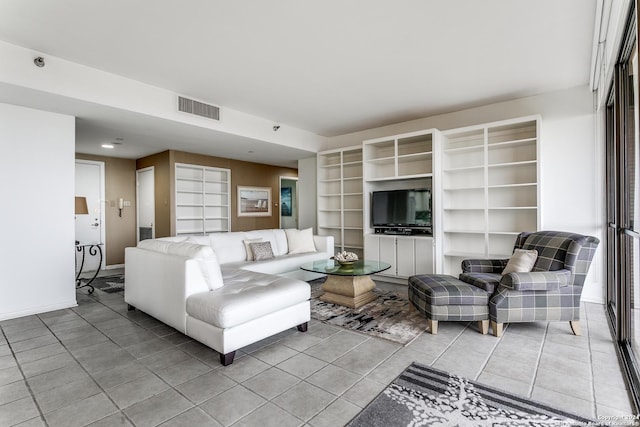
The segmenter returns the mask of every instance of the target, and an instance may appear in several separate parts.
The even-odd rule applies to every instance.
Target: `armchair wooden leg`
[[[574,335],[579,336],[581,335],[580,323],[577,319],[576,321],[569,321],[571,329],[574,334]]]
[[[484,335],[486,335],[488,332],[489,324],[489,320],[480,320],[479,322],[478,320],[478,325],[480,332]]]
[[[493,330],[493,333],[495,337],[501,337],[503,332],[503,323],[498,323],[494,321],[491,321],[491,326]]]
[[[303,332],[307,332],[308,328],[308,322],[305,322],[297,326],[298,331]]]
[[[428,324],[431,334],[437,334],[438,322],[439,321],[435,320],[428,319]]]

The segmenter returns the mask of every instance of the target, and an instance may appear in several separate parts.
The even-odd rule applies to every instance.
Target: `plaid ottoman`
[[[438,321],[478,321],[478,326],[482,334],[487,334],[489,323],[489,310],[488,305],[490,294],[483,289],[461,281],[452,276],[428,274],[411,276],[408,280],[408,297],[413,306],[428,319],[431,333],[436,335]]]

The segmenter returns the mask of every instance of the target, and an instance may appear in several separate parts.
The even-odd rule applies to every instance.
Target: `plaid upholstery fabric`
[[[409,299],[416,309],[429,319],[434,320],[464,321],[481,320],[487,320],[489,315],[488,304],[489,293],[484,290],[463,282],[452,276],[444,275],[419,275],[409,277],[408,282],[409,286],[408,291]]]
[[[444,275],[419,275],[409,277],[409,293],[415,293],[432,305],[484,305],[488,304],[488,293],[481,289],[470,285],[459,280],[452,276]]]
[[[503,271],[506,266],[508,259],[467,259],[462,261],[461,266],[463,273],[488,273],[499,274]]]
[[[517,290],[553,291],[568,285],[571,278],[571,272],[564,269],[550,272],[511,273],[502,276],[501,285],[510,289]]]
[[[462,305],[440,306],[434,306],[426,304],[422,308],[420,305],[420,300],[418,304],[413,303],[417,310],[424,314],[427,319],[442,321],[472,321],[485,320],[489,319],[489,309],[487,305]]]
[[[464,282],[480,288],[485,290],[491,295],[500,282],[502,276],[498,273],[471,272],[469,273],[462,273],[459,275],[459,279]]]
[[[581,291],[588,271],[599,242],[598,238],[571,233],[555,231],[542,231],[530,233],[521,233],[516,240],[515,248],[538,250],[539,255],[531,273],[512,273],[504,276],[489,304],[490,319],[499,323],[521,322],[543,320],[572,321],[579,320]],[[553,271],[553,276],[548,275]]]
[[[498,323],[505,323],[539,321],[571,321],[580,319],[580,300],[582,287],[576,286],[568,286],[562,287],[555,291],[517,291],[501,286],[490,301],[489,306],[490,319]]]

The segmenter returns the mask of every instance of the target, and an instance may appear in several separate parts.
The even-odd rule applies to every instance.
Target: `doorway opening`
[[[290,228],[298,228],[298,177],[280,177],[280,195],[279,204],[280,208],[279,221],[279,226],[281,229]]]
[[[154,172],[154,166],[142,169],[136,171],[137,205],[137,243],[143,240],[155,238],[155,195]]]
[[[75,162],[75,196],[85,197],[86,201],[88,214],[77,214],[75,220],[75,239],[81,245],[102,245],[102,250],[106,255],[105,238],[105,211],[104,207],[105,195],[105,162],[77,159]],[[106,257],[102,257],[101,266],[98,257],[87,257],[84,264],[83,272],[89,272],[105,268]]]

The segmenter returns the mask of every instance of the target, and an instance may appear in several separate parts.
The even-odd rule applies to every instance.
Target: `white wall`
[[[316,221],[316,198],[317,188],[316,179],[317,181],[316,157],[311,157],[298,161],[298,190],[299,228],[303,229],[311,227],[317,232]]]
[[[603,184],[604,178],[601,145],[596,137],[596,124],[593,104],[594,98],[587,86],[564,90],[475,108],[329,138],[326,149],[338,148],[358,144],[367,139],[432,128],[444,130],[537,114],[541,115],[540,159],[541,165],[541,202],[542,228],[576,232],[595,236],[603,241]],[[601,243],[582,294],[585,301],[604,303],[604,249]]]
[[[0,159],[0,197],[3,201],[0,213],[0,223],[3,227],[0,249],[0,269],[2,276],[0,283],[0,320],[75,306],[74,229],[74,165],[75,121],[74,117],[51,113],[4,104],[0,104],[0,145],[2,152]]]

